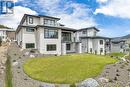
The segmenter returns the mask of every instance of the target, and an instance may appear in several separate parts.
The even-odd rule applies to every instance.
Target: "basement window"
[[[56,44],[48,44],[47,47],[47,51],[56,51]]]
[[[35,48],[35,44],[33,43],[26,43],[26,48]]]

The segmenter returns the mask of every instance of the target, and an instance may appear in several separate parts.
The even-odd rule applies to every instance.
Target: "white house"
[[[31,15],[25,14],[22,19],[16,31],[16,39],[19,46],[24,49],[37,49],[40,53],[45,54],[52,54],[63,55],[69,53],[80,53],[87,52],[89,53],[104,54],[111,49],[109,49],[109,43],[108,45],[107,42],[109,42],[109,38],[101,37],[100,37],[96,35],[99,30],[94,27],[82,29],[78,30],[66,27],[58,22],[61,19],[57,18],[48,16],[41,16]],[[108,46],[106,46],[107,44]]]
[[[55,54],[59,55],[74,52],[81,53],[80,47],[81,43],[79,42],[75,42],[74,39],[74,33],[77,31],[74,29],[65,27],[57,22],[61,19],[57,18],[48,16],[38,16],[25,14],[21,21],[21,22],[16,31],[16,39],[18,43],[21,47],[21,48],[25,49],[30,48],[37,49],[40,53],[45,54]]]
[[[96,28],[94,27],[91,27],[87,28],[81,29],[76,32],[77,36],[76,34],[77,38],[77,41],[81,41],[82,45],[82,52],[92,53],[96,54],[100,54],[103,55],[107,53],[110,53],[110,38],[107,37],[97,36],[97,33],[100,31]]]
[[[129,53],[129,45],[127,41],[127,38],[126,40],[124,39],[112,39],[111,42],[111,52],[116,52]]]

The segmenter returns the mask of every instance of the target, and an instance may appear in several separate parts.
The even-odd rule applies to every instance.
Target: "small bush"
[[[115,77],[114,80],[117,81],[117,77]]]
[[[75,84],[71,84],[70,87],[76,87],[76,85]]]
[[[130,69],[128,69],[126,70],[130,72]]]

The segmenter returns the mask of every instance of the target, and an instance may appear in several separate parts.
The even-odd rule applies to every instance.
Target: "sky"
[[[5,25],[16,29],[18,25],[24,14],[41,15],[42,15],[52,16],[57,17],[62,19],[58,22],[67,26],[68,27],[78,29],[94,26],[98,28],[100,31],[98,35],[103,36],[112,37],[116,37],[123,36],[129,34],[130,34],[130,11],[129,13],[130,5],[130,0],[14,0],[15,2],[14,12],[13,15],[8,15],[6,16],[0,15],[0,24],[4,24]]]

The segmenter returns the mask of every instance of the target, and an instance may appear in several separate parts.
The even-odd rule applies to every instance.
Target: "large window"
[[[26,43],[26,48],[35,48],[35,44],[33,43]]]
[[[32,28],[28,27],[27,29],[26,27],[26,32],[34,32],[35,31],[34,28]]]
[[[56,29],[45,29],[44,32],[44,37],[47,38],[58,38],[58,30]]]
[[[32,24],[33,24],[33,17],[29,17],[29,23]]]
[[[71,41],[71,33],[69,32],[62,32],[62,41]]]
[[[48,44],[47,47],[47,51],[56,51],[56,44]]]
[[[103,40],[100,40],[100,45],[103,45]]]

